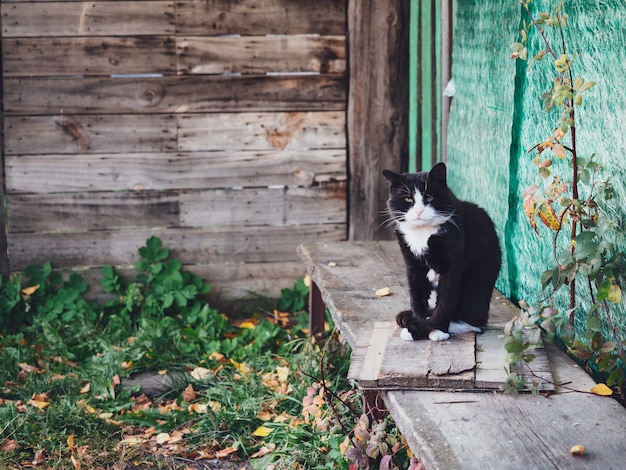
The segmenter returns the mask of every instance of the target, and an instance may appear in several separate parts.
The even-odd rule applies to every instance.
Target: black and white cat
[[[501,265],[501,252],[493,222],[485,211],[472,203],[457,199],[447,185],[445,164],[439,163],[429,172],[397,174],[388,170],[382,171],[390,186],[387,207],[390,219],[396,223],[396,233],[406,266],[412,309],[398,313],[396,320],[402,329],[401,337],[408,340],[429,338],[434,341],[447,340],[451,335],[471,331],[480,332],[487,322],[490,299]]]

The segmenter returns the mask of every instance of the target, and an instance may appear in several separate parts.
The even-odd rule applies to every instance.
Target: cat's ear
[[[391,183],[397,182],[401,181],[402,177],[401,175],[394,172],[390,170],[383,170],[382,173],[385,178]]]
[[[439,162],[432,168],[428,174],[428,182],[431,184],[447,185],[446,168],[445,164],[443,162]]]

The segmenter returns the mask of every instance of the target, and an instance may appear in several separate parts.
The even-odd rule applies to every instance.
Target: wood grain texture
[[[381,225],[388,189],[381,173],[382,169],[400,170],[408,148],[407,126],[408,118],[408,41],[409,2],[398,0],[355,0],[350,2],[348,7],[349,61],[350,77],[348,97],[348,113],[349,169],[351,177],[349,240],[365,240],[390,238],[392,233]]]
[[[114,116],[106,115],[97,116],[89,115],[81,116],[73,115],[8,117],[5,120],[5,155],[89,154],[117,152],[122,153],[147,152],[169,152],[176,151],[177,117],[169,115],[150,114],[141,116],[125,115]]]
[[[344,73],[346,68],[345,36],[262,36],[256,37],[240,36],[236,37],[226,36],[224,37],[181,38],[177,40],[178,74],[222,74],[226,73],[259,74],[271,72],[290,73],[298,72],[337,73]]]
[[[143,245],[150,236],[160,236],[164,245],[170,247],[172,256],[181,260],[183,264],[285,262],[293,261],[297,246],[304,241],[322,240],[335,241],[345,239],[346,224],[300,226],[296,231],[293,227],[245,227],[240,226],[199,229],[186,229],[178,228],[153,230],[149,229],[74,233],[71,237],[64,233],[23,233],[9,238],[9,251],[12,257],[11,270],[23,270],[27,265],[40,263],[44,260],[50,261],[55,268],[66,268],[80,266],[88,267],[101,266],[106,264],[127,265],[135,255],[137,248]]]
[[[615,400],[584,393],[573,393],[559,389],[548,398],[527,394],[517,397],[496,393],[394,390],[382,392],[385,403],[408,444],[428,470],[470,469],[491,469],[514,470],[523,468],[542,469],[587,469],[622,468],[626,453],[623,443],[626,433],[626,409]],[[379,321],[392,321],[394,314],[383,307],[384,303],[375,304],[366,288],[365,277],[369,278],[370,284],[378,283],[380,273],[387,276],[387,265],[381,263],[379,271],[364,271],[367,261],[361,262],[364,253],[382,253],[396,242],[318,242],[300,246],[298,250],[311,276],[319,286],[322,297],[336,320],[335,324],[352,347],[364,345],[361,339]],[[562,352],[552,345],[546,344],[549,359],[557,381],[586,392],[594,383],[587,374]],[[573,457],[568,451],[574,444],[584,444],[586,451],[583,457]],[[503,310],[501,297],[494,294],[492,307]],[[341,272],[332,271],[337,267],[327,264],[333,259],[345,266]],[[503,318],[500,311],[494,318],[498,322]],[[353,257],[359,250],[362,257]],[[511,303],[508,310],[515,311]]]
[[[293,112],[291,113],[224,113],[205,115],[182,115],[178,120],[178,151],[228,150],[237,149],[249,151],[260,150],[301,150],[331,148],[346,148],[345,123],[345,112]]]
[[[101,191],[195,189],[234,187],[298,186],[307,187],[319,184],[346,181],[346,153],[344,149],[320,150],[293,151],[229,152],[160,153],[79,154],[9,155],[6,159],[6,185],[10,193],[48,193],[74,191]],[[75,178],[67,178],[68,174],[80,175]]]
[[[262,111],[343,111],[346,107],[346,77],[342,74],[323,75],[279,76],[180,76],[117,78],[112,77],[55,79],[7,78],[4,83],[4,107],[6,115],[53,114],[74,114],[187,113]]]
[[[174,39],[168,36],[156,37],[131,37],[35,38],[3,39],[3,76],[8,77],[35,77],[84,75],[89,76],[119,74],[176,74],[176,52]]]
[[[200,36],[209,35],[284,35],[311,34],[330,35],[345,34],[345,10],[346,2],[331,0],[320,0],[313,2],[301,2],[291,4],[280,0],[250,0],[243,2],[216,0],[178,0],[176,4],[176,16],[177,30],[179,34]]]
[[[17,37],[127,36],[174,34],[175,30],[174,1],[102,1],[78,2],[71,4],[53,1],[44,3],[3,3],[0,7],[4,38]]]

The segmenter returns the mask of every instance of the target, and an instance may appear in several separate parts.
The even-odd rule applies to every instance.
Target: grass
[[[109,266],[102,269],[102,284],[113,300],[101,304],[84,299],[89,286],[75,273],[65,280],[47,264],[27,269],[1,282],[0,296],[0,468],[98,469],[111,468],[194,468],[193,463],[216,459],[244,462],[257,469],[408,468],[412,465],[407,447],[392,422],[372,423],[360,415],[361,395],[346,379],[350,353],[328,321],[327,341],[317,345],[308,338],[306,306],[308,289],[302,279],[282,292],[273,311],[259,308],[247,318],[233,321],[206,303],[207,283],[184,270],[157,238],[150,238],[141,249],[135,280],[125,280]],[[174,376],[171,386],[154,397],[125,386],[128,378],[143,374]]]

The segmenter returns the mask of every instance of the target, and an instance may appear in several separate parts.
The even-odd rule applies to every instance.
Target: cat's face
[[[450,219],[451,215],[449,201],[449,192],[446,182],[445,166],[439,163],[429,172],[422,172],[414,174],[398,174],[384,169],[383,174],[390,184],[387,205],[390,218],[406,228],[435,227],[441,225]]]

